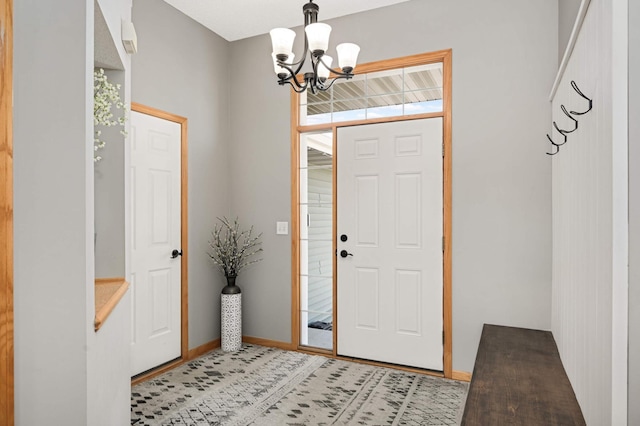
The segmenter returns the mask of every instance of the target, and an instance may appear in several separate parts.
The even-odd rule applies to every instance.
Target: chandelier
[[[290,84],[297,93],[304,92],[308,87],[314,95],[319,91],[327,91],[337,79],[351,79],[360,49],[358,45],[351,43],[343,43],[336,46],[340,71],[331,68],[333,58],[325,53],[328,49],[329,39],[331,28],[328,24],[317,22],[319,6],[311,0],[303,6],[305,36],[303,54],[298,62],[294,62],[293,45],[296,33],[292,30],[285,28],[276,28],[270,31],[273,49],[272,56],[275,72],[278,78],[278,85]],[[297,76],[305,62],[307,49],[309,53],[313,72],[304,72],[302,81],[298,81]]]

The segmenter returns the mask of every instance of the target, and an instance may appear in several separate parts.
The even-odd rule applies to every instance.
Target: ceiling
[[[302,25],[304,21],[302,8],[308,0],[166,0],[166,2],[227,40],[233,41],[267,33],[273,28],[280,27],[291,28]],[[403,2],[410,0],[314,0],[320,7],[318,20],[322,21]]]

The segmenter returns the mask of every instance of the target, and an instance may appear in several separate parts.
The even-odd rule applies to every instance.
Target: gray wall
[[[558,61],[562,60],[567,45],[582,2],[582,0],[558,0]]]
[[[629,119],[629,263],[629,363],[628,376],[629,380],[628,399],[629,403],[628,424],[633,425],[640,424],[640,405],[636,402],[640,400],[640,122],[634,118],[640,116],[640,26],[636,25],[640,22],[640,3],[636,1],[629,1]]]
[[[453,368],[471,372],[483,322],[543,329],[550,329],[551,231],[551,169],[544,137],[549,128],[551,111],[548,96],[557,69],[558,9],[556,2],[537,2],[502,0],[481,3],[468,0],[455,2],[425,0],[410,2],[329,21],[332,26],[332,47],[341,41],[353,41],[362,47],[359,62],[363,63],[449,48],[453,52]],[[267,35],[233,42],[231,53],[231,87],[234,92],[230,106],[230,164],[234,178],[229,182],[232,211],[241,212],[241,218],[264,232],[264,261],[243,276],[244,335],[290,342],[290,238],[275,235],[275,221],[290,220],[290,152],[289,91],[276,84],[270,60],[270,41]]]
[[[93,332],[93,168],[92,129],[93,0],[65,0],[46,2],[32,0],[15,2],[14,113],[14,206],[15,406],[16,425],[37,425],[54,424],[80,426],[87,424],[89,398],[87,384],[91,372],[87,358],[88,334]]]
[[[187,250],[189,261],[189,347],[193,348],[218,338],[220,334],[220,294],[223,279],[210,262],[206,254],[209,237],[217,216],[229,215],[228,191],[229,181],[236,178],[236,172],[228,166],[229,126],[228,42],[206,29],[164,2],[155,0],[135,0],[133,10],[133,21],[137,30],[139,51],[132,59],[132,101],[156,108],[188,118],[189,246]]]

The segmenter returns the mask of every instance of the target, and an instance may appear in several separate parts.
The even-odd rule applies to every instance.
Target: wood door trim
[[[300,133],[297,129],[297,124],[299,121],[299,103],[298,94],[291,90],[290,101],[290,115],[292,124],[290,129],[291,145],[291,153],[290,157],[291,165],[291,229],[291,271],[292,299],[297,302],[291,304],[291,345],[298,348],[300,332],[299,302],[300,294],[299,281],[300,263],[299,240],[299,192],[300,188],[299,175],[299,160],[300,156],[299,143],[299,137]]]
[[[331,123],[311,125],[301,125],[297,126],[298,133],[314,132],[326,130],[329,131],[334,128],[361,125],[365,125],[383,123],[387,123],[399,121],[408,121],[428,118],[445,117],[445,111],[441,112],[425,113],[406,116],[400,116],[377,118],[359,120],[347,121],[336,123]]]
[[[443,110],[445,114],[443,122],[443,147],[444,151],[443,166],[443,230],[444,242],[443,265],[443,329],[444,333],[443,340],[443,358],[444,374],[446,378],[453,378],[452,357],[452,251],[452,174],[452,51],[448,50],[443,58]]]
[[[292,301],[291,305],[292,345],[309,352],[310,347],[300,346],[299,292],[299,239],[300,235],[299,226],[299,141],[301,133],[316,131],[332,131],[334,136],[333,177],[333,202],[336,206],[336,136],[338,128],[349,125],[356,125],[437,117],[443,117],[443,141],[444,147],[443,170],[443,234],[445,241],[443,261],[443,375],[447,378],[453,378],[452,359],[452,208],[452,49],[438,51],[358,65],[358,74],[380,71],[439,62],[443,63],[443,112],[437,113],[350,122],[331,123],[309,126],[299,124],[299,95],[291,90],[291,212],[292,230],[291,234],[292,264]],[[336,330],[338,321],[335,303],[336,303],[337,278],[334,273],[333,284],[334,297],[333,318]],[[336,219],[334,210],[333,250],[335,250]],[[337,356],[336,333],[334,333],[333,356]],[[334,272],[336,269],[336,263],[334,258]]]
[[[184,360],[188,358],[189,351],[188,346],[188,236],[188,139],[187,128],[188,122],[187,118],[151,107],[137,103],[131,101],[131,110],[148,115],[174,122],[180,124],[181,128],[181,246],[182,253],[181,260],[181,359]]]
[[[14,422],[14,346],[13,275],[13,131],[12,127],[13,109],[13,0],[5,0],[0,8],[0,122],[4,124],[0,129],[0,183],[0,412],[5,413],[0,418],[0,426],[12,426]]]

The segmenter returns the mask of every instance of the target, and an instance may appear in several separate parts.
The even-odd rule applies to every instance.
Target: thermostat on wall
[[[135,54],[137,51],[137,37],[136,32],[134,26],[132,22],[123,20],[121,24],[121,36],[122,40],[125,50],[128,54]]]

